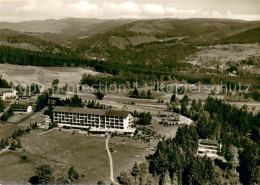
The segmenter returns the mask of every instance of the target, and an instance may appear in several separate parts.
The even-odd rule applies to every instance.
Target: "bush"
[[[72,167],[71,167],[68,172],[68,177],[71,181],[78,180],[79,176],[78,172]]]
[[[93,93],[96,97],[97,99],[102,100],[103,100],[104,97],[104,93],[103,93],[99,91],[94,93]]]
[[[35,176],[31,177],[30,182],[33,184],[50,184],[54,182],[53,169],[48,165],[44,164],[40,166],[36,169]]]
[[[232,164],[230,163],[226,163],[221,160],[217,159],[214,160],[215,165],[219,166],[222,170],[229,170],[233,168]]]
[[[3,113],[2,118],[1,116],[1,120],[6,122],[12,115],[13,117],[13,112],[10,108],[7,112]]]
[[[99,185],[105,185],[105,182],[101,180],[100,180],[96,183]]]
[[[142,125],[150,125],[151,124],[152,116],[150,113],[150,112],[145,113],[145,112],[141,113],[140,113],[138,117],[139,117],[139,121],[138,119],[137,124]]]
[[[11,150],[15,150],[17,146],[16,146],[15,142],[12,142],[12,143],[9,149]]]

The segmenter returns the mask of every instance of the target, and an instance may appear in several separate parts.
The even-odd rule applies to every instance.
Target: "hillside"
[[[115,27],[132,21],[133,20],[123,19],[114,20],[96,19],[72,18],[65,19],[55,19],[31,21],[27,21],[16,23],[0,22],[0,29],[8,29],[21,32],[28,35],[60,44],[67,44],[73,40],[75,40],[87,37],[96,33],[103,32]]]
[[[259,39],[259,27],[260,23],[254,21],[250,22],[237,20],[219,19],[165,19],[143,20],[118,19],[114,20],[73,18],[57,20],[53,19],[37,21],[29,21],[14,23],[0,22],[1,36],[1,45],[37,51],[51,51],[55,53],[63,47],[68,48],[89,59],[109,60],[118,61],[124,63],[140,63],[144,64],[159,63],[167,61],[174,61],[183,59],[186,54],[193,53],[180,51],[176,45],[187,49],[194,45],[208,45],[229,40],[233,43],[236,37],[237,42],[252,42]],[[182,55],[182,57],[174,57],[176,53]],[[45,49],[48,44],[50,48]],[[196,51],[193,48],[188,50]]]
[[[74,34],[76,32],[84,31],[86,28],[105,21],[106,20],[96,19],[83,19],[70,18],[66,19],[61,19],[57,20],[53,19],[43,20],[27,21],[16,23],[1,22],[0,24],[0,28],[3,29],[10,29],[23,32],[27,32],[50,33],[65,33],[70,32],[70,34]]]
[[[259,26],[259,22],[251,22],[232,20],[208,19],[187,19],[183,20],[177,19],[161,19],[159,20],[140,20],[119,26],[103,33],[99,33],[87,38],[80,40],[71,43],[71,47],[81,54],[89,58],[96,58],[104,60],[115,60],[127,63],[153,63],[155,59],[159,63],[169,60],[170,61],[180,60],[184,57],[173,57],[170,53],[174,55],[181,52],[183,56],[185,56],[184,51],[177,51],[175,45],[180,45],[186,47],[184,49],[191,48],[191,45],[208,45],[212,44],[216,41],[223,39],[232,35],[235,35],[249,29]]]
[[[260,27],[258,27],[256,28],[250,29],[245,31],[231,36],[220,40],[219,43],[229,44],[233,44],[238,43],[238,44],[253,43],[260,43]]]
[[[24,34],[20,32],[6,29],[2,29],[4,30],[0,30],[0,46],[8,46],[10,47],[23,49],[33,51],[46,52],[56,54],[66,54],[70,53],[69,49],[63,47],[59,45],[49,41],[44,40],[31,36]]]
[[[56,64],[60,66],[65,65],[85,65],[86,61],[101,61],[102,65],[106,62],[111,68],[115,62],[123,65],[127,64],[133,67],[145,69],[149,67],[156,71],[156,69],[162,69],[166,72],[172,72],[176,71],[183,73],[191,70],[189,65],[185,62],[189,56],[196,54],[203,49],[197,46],[204,45],[210,45],[230,39],[238,39],[245,43],[257,40],[259,31],[259,22],[222,19],[165,19],[143,20],[134,20],[122,19],[114,20],[82,19],[71,18],[67,19],[36,21],[32,21],[17,23],[0,23],[0,28],[7,27],[15,30],[5,29],[1,30],[0,41],[0,45],[11,47],[9,48],[1,48],[1,52],[6,52],[10,53],[21,52],[24,57],[28,60],[32,57],[39,58],[38,64],[37,61],[26,61],[22,59],[13,63],[43,65],[48,65],[55,66]],[[60,55],[59,61],[55,63],[54,59],[57,58],[56,54]],[[110,69],[108,70],[120,72],[121,69]],[[23,50],[12,50],[12,48],[18,48]],[[50,64],[44,62],[44,60],[51,61]],[[37,53],[25,52],[29,50]],[[3,57],[6,62],[8,56]],[[193,71],[197,70],[193,65]]]

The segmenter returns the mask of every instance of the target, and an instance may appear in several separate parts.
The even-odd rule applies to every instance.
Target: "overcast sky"
[[[260,0],[105,0],[107,1],[99,0],[0,0],[0,21],[6,21],[15,22],[29,20],[47,19],[51,18],[54,19],[71,17],[84,18],[105,18],[109,19],[120,18],[163,18],[167,17],[172,18],[226,18],[250,20],[260,20]]]

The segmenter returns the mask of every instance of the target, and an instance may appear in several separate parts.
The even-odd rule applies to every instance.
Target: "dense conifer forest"
[[[126,172],[122,172],[118,179],[121,184],[130,184],[138,182],[141,184],[152,182],[161,184],[165,184],[166,181],[176,184],[223,184],[231,181],[232,175],[223,179],[223,175],[228,171],[236,170],[240,173],[239,181],[244,184],[259,184],[260,146],[259,147],[260,135],[259,131],[260,125],[260,113],[254,115],[243,108],[239,109],[223,102],[222,100],[214,99],[209,97],[204,106],[198,102],[193,102],[192,106],[189,111],[189,115],[198,114],[198,119],[194,125],[179,127],[175,138],[167,139],[160,141],[154,154],[147,157],[147,163],[135,164],[130,175]],[[198,141],[199,138],[203,138],[214,139],[221,143],[222,147],[218,154],[224,157],[226,162],[217,159],[213,160],[207,157],[197,157]],[[233,166],[233,152],[231,152],[231,146],[236,146],[239,150],[239,167]],[[142,171],[142,165],[147,165],[146,170]],[[171,180],[167,179],[168,176]],[[147,175],[148,171],[150,175]]]

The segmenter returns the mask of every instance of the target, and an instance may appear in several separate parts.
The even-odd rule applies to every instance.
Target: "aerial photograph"
[[[132,185],[260,185],[260,0],[73,0],[0,0],[0,185],[31,184]]]

